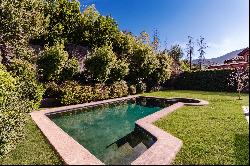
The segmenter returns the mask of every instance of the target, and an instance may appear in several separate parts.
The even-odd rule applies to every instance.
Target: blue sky
[[[94,4],[99,12],[103,15],[111,15],[118,23],[120,30],[128,30],[137,35],[142,31],[147,31],[151,36],[155,28],[158,29],[162,47],[164,44],[165,39],[169,46],[173,44],[179,44],[184,48],[189,34],[190,35],[197,39],[201,34],[205,39],[209,47],[206,51],[206,58],[218,57],[232,51],[249,46],[249,0],[79,0],[82,5],[89,5]],[[196,57],[198,56],[196,52]]]

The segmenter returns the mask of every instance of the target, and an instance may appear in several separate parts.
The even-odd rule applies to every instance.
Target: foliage
[[[236,89],[238,93],[239,101],[241,98],[241,91],[248,86],[249,89],[249,68],[247,69],[241,68],[237,68],[229,75],[228,79],[229,81],[229,85],[238,88]]]
[[[169,49],[168,54],[175,62],[179,62],[183,56],[184,53],[183,52],[180,46],[181,45],[176,44],[176,45],[171,46],[170,51]]]
[[[63,94],[62,93],[60,86],[58,85],[54,82],[50,82],[45,84],[45,89],[46,89],[43,97],[48,98],[61,98],[59,97]]]
[[[194,48],[193,37],[192,36],[188,36],[188,43],[186,45],[186,51],[188,56],[189,64],[189,69],[192,70],[192,56],[194,53]]]
[[[130,85],[128,90],[130,95],[135,95],[136,93],[136,86],[134,85]]]
[[[63,44],[61,44],[57,43],[57,44],[51,47],[46,47],[42,54],[37,61],[38,68],[39,70],[38,72],[42,81],[49,81],[58,80],[60,72],[61,72],[68,59],[68,54],[65,50],[64,52],[64,48]]]
[[[76,72],[79,72],[79,68],[80,68],[78,61],[76,58],[72,58],[70,59],[69,59],[63,67],[63,68],[60,74],[60,80],[63,81],[68,80],[72,80],[74,75],[78,73]]]
[[[201,36],[199,37],[201,38],[197,39],[197,43],[199,48],[198,50],[199,54],[199,58],[198,56],[200,69],[201,71],[202,65],[202,64],[205,58],[205,53],[207,52],[203,51],[209,46],[206,45],[208,44],[204,42],[205,38]]]
[[[16,53],[22,50],[27,49],[29,40],[31,37],[40,35],[44,32],[44,28],[47,24],[47,21],[43,14],[44,6],[44,0],[23,0],[19,1],[13,0],[2,0],[0,7],[0,53],[3,59],[4,64],[8,63],[13,57],[20,58]]]
[[[190,69],[190,65],[188,61],[186,60],[181,60],[180,62],[180,66],[182,71],[192,71]]]
[[[145,44],[148,44],[149,46],[150,42],[150,36],[149,35],[146,31],[142,31],[138,37],[137,38],[139,41]]]
[[[110,45],[116,41],[116,37],[118,36],[120,32],[117,24],[113,18],[109,16],[103,16],[99,14],[94,5],[90,5],[92,6],[87,7],[83,12],[80,25],[78,31],[78,33],[80,37],[79,42],[82,44],[91,48],[101,47],[105,45]]]
[[[111,68],[111,73],[110,75],[111,79],[113,82],[122,80],[124,79],[127,74],[128,76],[129,70],[129,65],[125,59],[120,59],[116,61],[112,69]]]
[[[160,54],[157,56],[158,62],[159,60],[159,64],[158,66],[153,73],[151,77],[154,78],[150,81],[152,81],[154,85],[157,84],[162,83],[169,79],[171,75],[171,70],[172,58],[169,57],[168,54]]]
[[[66,0],[54,0],[52,1],[48,1],[45,8],[44,15],[49,18],[48,19],[48,25],[44,34],[39,37],[38,40],[43,43],[48,43],[51,45],[53,45],[58,41],[64,40],[66,42],[70,42],[75,41],[78,36],[75,30],[78,29],[80,22],[81,15],[80,10],[80,4],[78,1],[74,0],[70,1]]]
[[[146,83],[144,83],[141,81],[139,81],[136,85],[137,94],[138,93],[144,93],[145,92],[147,88]]]
[[[95,84],[95,86],[93,88],[93,100],[98,101],[98,100],[102,100],[109,99],[109,92],[110,94],[109,89],[109,87],[103,84]]]
[[[31,103],[20,95],[21,90],[17,83],[17,80],[10,75],[6,70],[0,69],[0,87],[1,85],[0,94],[0,155],[6,154],[7,153],[14,148],[15,148],[16,142],[21,138],[23,137],[22,132],[25,122],[25,113],[31,111]]]
[[[133,36],[129,34],[126,34],[122,32],[118,32],[120,33],[117,33],[112,44],[113,48],[113,51],[117,54],[118,58],[126,58],[133,53],[133,47],[136,42],[136,38]]]
[[[82,103],[88,102],[92,101],[93,97],[92,88],[91,86],[82,86],[80,85],[76,82],[71,81],[67,81],[61,86],[62,94],[61,99],[60,99],[62,104],[65,105],[77,104]]]
[[[27,99],[32,103],[32,108],[34,109],[38,109],[40,105],[44,91],[44,90],[41,84],[37,81],[36,76],[36,70],[34,66],[35,65],[33,65],[27,61],[18,59],[13,59],[8,67],[8,68],[11,72],[12,76],[15,77],[21,90],[20,93],[21,96],[19,97]]]
[[[160,47],[160,40],[159,33],[157,29],[155,29],[154,31],[153,38],[152,47],[156,53],[157,51],[158,53],[158,51]]]
[[[181,73],[178,77],[174,78],[174,79],[171,86],[172,86],[176,89],[195,90],[214,91],[234,91],[235,88],[228,85],[228,81],[227,79],[232,71],[230,69],[227,69],[223,70],[207,70],[201,71],[185,72]]]
[[[104,82],[108,79],[112,69],[115,64],[116,60],[116,56],[113,52],[111,47],[109,46],[104,46],[94,50],[91,54],[86,60],[85,62],[85,66],[87,70],[91,75],[94,79],[95,81],[103,83]]]
[[[121,81],[113,83],[110,87],[110,98],[116,98],[124,96],[127,96],[128,94],[128,87],[126,82],[124,81]]]
[[[130,71],[128,76],[130,80],[130,81],[135,83],[140,79],[145,80],[152,74],[159,64],[158,60],[156,57],[156,55],[150,46],[140,43],[136,42],[138,43],[134,46],[134,51],[133,55],[129,56],[129,60],[130,64],[129,67]]]

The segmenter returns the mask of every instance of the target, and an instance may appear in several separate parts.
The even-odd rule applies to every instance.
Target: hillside
[[[237,54],[241,52],[244,48],[241,49],[237,50],[236,50],[226,54],[222,56],[216,58],[206,59],[205,59],[204,63],[205,65],[209,63],[209,62],[212,63],[219,64],[223,64],[225,60],[233,58],[237,56]],[[198,64],[198,59],[196,59],[192,62],[195,64]]]

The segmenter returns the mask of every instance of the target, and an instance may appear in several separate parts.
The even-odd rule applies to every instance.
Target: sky
[[[196,44],[196,39],[203,35],[208,46],[205,57],[210,58],[218,57],[235,50],[247,47],[249,47],[249,0],[79,0],[83,8],[94,3],[99,12],[103,15],[111,15],[118,23],[120,30],[126,30],[131,31],[134,35],[138,35],[144,30],[152,36],[155,29],[159,31],[161,46],[163,47],[166,40],[168,48],[169,47],[174,44],[179,44],[185,51],[186,44],[188,40],[188,36],[192,36],[195,40],[195,46]],[[195,57],[198,58],[198,52],[195,51]],[[194,50],[198,50],[197,45]]]

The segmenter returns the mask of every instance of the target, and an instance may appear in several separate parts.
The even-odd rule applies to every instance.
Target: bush
[[[20,95],[21,90],[17,83],[18,81],[14,78],[6,71],[4,69],[0,69],[0,124],[0,156],[7,153],[14,148],[15,148],[16,142],[18,142],[23,135],[22,134],[23,128],[25,124],[26,118],[25,113],[31,111],[31,103]]]
[[[64,48],[63,44],[58,44],[57,42],[57,44],[51,47],[46,47],[42,54],[38,59],[37,62],[38,68],[38,72],[42,81],[49,81],[58,80],[60,72],[61,72],[68,59],[68,54],[65,50],[64,52]]]
[[[45,98],[61,98],[59,97],[63,94],[62,93],[60,86],[58,85],[54,82],[50,82],[45,85],[45,90],[46,88],[44,95]]]
[[[111,73],[110,75],[111,79],[113,82],[123,80],[126,75],[128,75],[129,71],[129,64],[128,64],[126,59],[119,59],[121,60],[117,60],[114,65],[115,66],[111,69]]]
[[[136,85],[137,93],[144,93],[146,91],[146,87],[147,89],[146,83],[144,83],[140,81],[140,83],[139,81]]]
[[[175,78],[174,79],[171,86],[172,86],[176,89],[189,90],[193,90],[212,91],[234,91],[235,88],[228,85],[228,81],[227,79],[232,71],[233,70],[227,69],[225,70],[209,70],[190,72],[185,72],[181,74]]]
[[[80,67],[77,59],[75,58],[71,58],[73,59],[70,59],[67,61],[60,74],[60,81],[72,80],[74,75],[78,73],[76,72],[78,72]]]
[[[61,99],[60,97],[61,104],[66,105],[76,104],[88,102],[92,101],[93,99],[92,87],[90,86],[82,86],[80,85],[76,82],[71,81],[67,81],[61,86],[62,94]]]
[[[108,87],[103,84],[96,84],[93,88],[93,98],[95,101],[100,100],[110,99],[109,98],[109,87]]]
[[[124,81],[118,81],[120,82],[116,82],[110,86],[110,98],[116,98],[124,96],[127,96],[128,94],[128,87],[126,82]]]
[[[153,77],[152,82],[155,84],[163,83],[164,82],[170,78],[171,74],[171,67],[173,60],[172,62],[172,58],[171,58],[166,54],[161,54],[157,56],[157,58],[159,62],[159,64],[155,71],[153,73],[151,77],[152,79]]]
[[[20,92],[21,98],[24,98],[29,100],[32,104],[32,108],[36,109],[39,108],[42,98],[44,91],[44,89],[41,84],[39,84],[36,78],[36,70],[33,64],[32,64],[27,61],[18,59],[14,59],[10,64],[8,68],[9,68],[13,77],[16,77],[17,80],[21,90]]]
[[[134,85],[130,85],[129,88],[129,94],[131,95],[135,95],[136,93],[136,87]]]
[[[129,63],[130,61],[129,70],[129,77],[128,75],[129,82],[137,83],[136,82],[136,80],[141,79],[144,81],[144,80],[148,79],[148,77],[152,75],[155,70],[159,65],[159,62],[155,53],[150,46],[143,44],[136,44],[134,50],[133,54],[130,56],[129,57]]]
[[[116,56],[113,52],[111,47],[109,46],[104,46],[94,50],[94,51],[90,56],[90,57],[86,59],[85,64],[85,66],[87,70],[93,78],[95,81],[103,83],[108,79],[111,72],[111,70],[115,64],[116,60]]]

